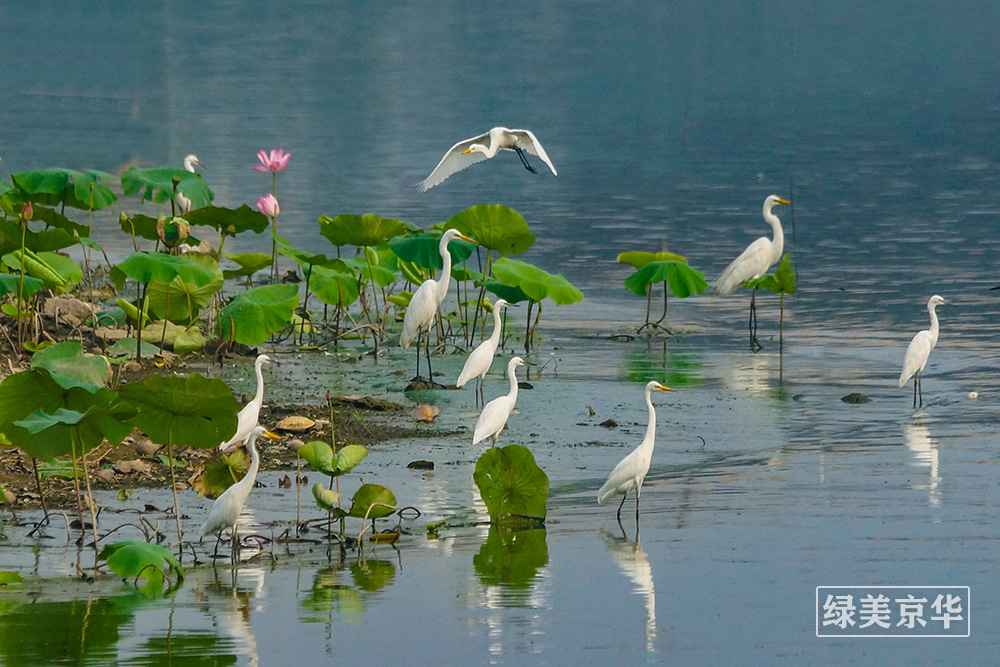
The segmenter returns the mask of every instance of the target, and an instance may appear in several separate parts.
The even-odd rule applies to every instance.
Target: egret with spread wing
[[[556,176],[556,170],[540,143],[531,131],[520,129],[510,129],[503,127],[495,127],[487,133],[456,143],[444,156],[432,172],[418,187],[419,192],[424,192],[441,183],[453,174],[483,160],[493,158],[499,150],[508,150],[517,152],[524,167],[533,173],[538,173],[528,162],[525,153],[539,157]]]

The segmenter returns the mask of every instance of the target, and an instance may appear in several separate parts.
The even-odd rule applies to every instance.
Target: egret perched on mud
[[[177,214],[182,216],[190,211],[192,204],[191,200],[184,195],[181,191],[177,190],[175,196],[175,200],[177,207]],[[204,168],[196,155],[190,154],[184,158],[184,167],[188,172],[195,173],[195,166]]]
[[[904,357],[903,366],[899,381],[900,389],[912,376],[914,380],[914,391],[913,408],[918,407],[918,393],[921,408],[922,406],[922,373],[932,351],[936,345],[939,333],[939,324],[936,310],[937,306],[946,304],[945,300],[939,295],[932,295],[927,304],[927,308],[930,318],[930,329],[920,331],[914,336],[909,344]]]
[[[430,353],[429,346],[430,330],[439,307],[446,295],[449,287],[452,261],[447,245],[456,238],[475,243],[475,240],[462,234],[456,229],[448,229],[441,237],[439,244],[439,251],[443,264],[439,279],[428,279],[421,284],[413,295],[405,312],[400,342],[402,348],[407,348],[414,338],[418,338],[417,349],[417,375],[415,379],[419,379],[420,342],[419,335],[425,334],[426,351],[428,370],[428,381],[433,385],[433,377],[430,365]]]
[[[713,291],[723,295],[731,294],[737,287],[747,281],[762,277],[771,266],[781,259],[783,251],[784,235],[780,220],[771,210],[777,205],[789,205],[790,202],[775,195],[770,195],[764,202],[762,210],[764,220],[771,225],[773,232],[773,240],[762,236],[748,246],[722,273],[712,285]],[[754,288],[751,299],[749,327],[751,334],[751,348],[756,351],[762,347],[756,338],[756,309],[755,302],[756,288]]]
[[[256,391],[252,400],[238,412],[238,424],[236,432],[228,441],[221,444],[218,449],[225,450],[246,440],[257,425],[260,411],[262,406],[264,393],[264,382],[262,372],[262,364],[274,362],[266,355],[257,356],[254,366],[256,378]]]
[[[547,165],[554,175],[558,174],[540,143],[531,131],[520,129],[510,129],[503,127],[495,127],[487,133],[458,142],[447,152],[433,171],[418,187],[420,192],[424,192],[439,184],[455,173],[483,160],[493,158],[499,150],[515,151],[526,169],[533,173],[538,173],[528,162],[524,154],[526,152],[538,157]]]
[[[499,344],[502,329],[501,310],[511,305],[505,299],[497,299],[493,306],[494,327],[491,336],[479,344],[469,356],[457,380],[456,386],[462,388],[471,378],[476,378],[476,388],[477,406],[480,399],[484,400],[482,396],[484,379],[491,366]]]
[[[518,393],[518,383],[515,372],[517,366],[526,365],[522,358],[515,356],[508,362],[507,371],[510,383],[510,390],[508,394],[494,399],[485,406],[478,419],[474,430],[473,445],[477,444],[487,437],[492,436],[493,440],[493,446],[496,446],[499,435],[505,426],[511,413],[515,407]]]
[[[227,528],[231,528],[232,556],[234,563],[238,557],[238,537],[236,525],[243,506],[253,487],[259,468],[259,455],[255,445],[257,438],[262,435],[275,439],[280,439],[277,435],[260,426],[255,426],[250,432],[247,442],[247,447],[250,451],[251,461],[245,476],[239,481],[231,486],[215,500],[208,517],[200,529],[198,534],[200,539],[209,534],[216,534],[221,541],[221,532]]]
[[[656,417],[651,397],[653,391],[667,391],[672,392],[676,390],[652,380],[645,386],[645,400],[649,415],[646,433],[640,445],[617,464],[598,493],[597,500],[599,504],[616,494],[622,494],[623,498],[617,512],[617,520],[621,524],[621,511],[628,493],[634,489],[636,498],[636,523],[639,519],[639,504],[641,487],[649,468],[655,441]]]

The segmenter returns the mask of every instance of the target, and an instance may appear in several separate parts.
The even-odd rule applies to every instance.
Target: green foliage
[[[494,263],[492,268],[493,274],[503,285],[520,288],[529,299],[540,302],[547,297],[559,305],[565,305],[581,301],[584,294],[561,275],[557,274],[551,274],[529,263],[504,257]]]
[[[204,472],[200,479],[195,485],[199,497],[216,498],[245,475],[249,465],[249,460],[244,449],[238,448],[206,462]]]
[[[184,256],[175,256],[157,253],[136,252],[111,269],[110,276],[116,287],[120,290],[124,287],[126,275],[141,283],[148,283],[155,280],[165,283],[177,278],[197,286],[205,286],[217,279],[215,273]]]
[[[547,475],[538,466],[530,450],[521,445],[509,445],[503,448],[493,447],[484,452],[477,462],[473,477],[493,523],[497,523],[525,517],[544,521],[546,514],[546,502],[549,490],[549,481]]]
[[[61,287],[60,291],[69,291],[72,285],[78,284],[82,281],[83,275],[83,271],[80,265],[75,261],[67,256],[47,251],[42,251],[37,253],[37,257],[44,262],[56,272],[63,280],[65,284]]]
[[[339,494],[326,488],[320,483],[316,483],[312,488],[312,493],[316,503],[321,509],[331,512],[337,509],[336,505],[339,500]]]
[[[150,200],[159,203],[168,202],[173,196],[173,178],[179,178],[177,190],[191,200],[193,209],[207,206],[215,197],[200,174],[188,172],[184,169],[166,168],[143,169],[132,167],[122,174],[121,181],[123,193],[127,196],[140,195],[142,201]]]
[[[183,570],[180,564],[170,551],[158,545],[142,541],[122,541],[103,546],[98,558],[107,562],[108,567],[128,583],[147,595],[162,595],[164,580],[170,570],[176,575],[178,585],[183,579]],[[137,585],[136,579],[146,579],[142,586]]]
[[[473,566],[483,584],[493,586],[501,586],[506,590],[521,590],[528,589],[539,570],[548,563],[548,556],[545,527],[520,530],[514,530],[502,525],[491,525],[488,535],[478,553],[473,558]]]
[[[396,500],[392,492],[386,487],[375,484],[363,484],[354,495],[348,515],[357,518],[377,519],[389,516],[396,511]]]
[[[166,314],[171,322],[182,323],[192,322],[197,318],[199,311],[207,305],[215,293],[223,286],[224,278],[214,258],[207,254],[192,252],[184,255],[185,259],[199,266],[213,275],[212,281],[203,284],[183,279],[178,275],[168,282],[157,280],[150,281],[146,293],[146,301],[148,313],[162,319]]]
[[[335,457],[329,444],[325,442],[316,440],[308,443],[299,448],[299,456],[317,471],[332,477],[340,476],[353,470],[367,455],[368,451],[365,447],[358,445],[349,445],[342,447]]]
[[[238,265],[240,269],[231,269],[222,271],[224,278],[247,277],[263,269],[271,266],[272,258],[270,254],[262,253],[253,253],[239,254],[225,253],[224,256]]]
[[[52,379],[63,388],[82,387],[92,391],[108,382],[110,375],[110,364],[104,356],[86,354],[80,342],[64,341],[33,354],[30,368],[43,369],[49,372]]]
[[[13,274],[0,274],[0,298],[9,294],[17,295],[21,282],[21,276]],[[43,288],[44,283],[41,279],[28,276],[25,276],[23,283],[23,296],[29,296],[34,294]]]
[[[796,276],[792,260],[792,255],[785,252],[775,274],[767,274],[756,279],[745,282],[745,287],[763,289],[772,293],[793,294],[796,292]]]
[[[445,224],[445,229],[454,228],[475,239],[485,248],[496,251],[503,257],[522,253],[534,243],[535,239],[523,217],[514,210],[499,204],[474,206],[455,215]]]
[[[22,172],[11,176],[12,182],[33,202],[52,207],[64,205],[83,210],[91,210],[91,197],[93,200],[93,210],[103,209],[115,202],[117,197],[106,184],[113,181],[114,177],[107,173],[94,170],[81,171],[68,169],[50,168],[34,171]]]
[[[206,341],[197,323],[185,326],[179,325],[170,321],[156,320],[142,330],[142,339],[145,344],[152,344],[172,349],[176,354],[183,354],[199,351],[204,348]]]
[[[232,299],[221,311],[218,326],[219,335],[222,340],[236,342],[252,346],[262,343],[272,335],[282,330],[290,321],[299,302],[298,287],[294,285],[269,285],[248,290]]]
[[[64,229],[52,228],[36,232],[26,229],[24,233],[25,248],[36,252],[60,250],[80,243],[80,238],[75,234]],[[15,220],[0,217],[0,256],[21,248],[22,231],[19,225]]]
[[[26,275],[42,280],[44,288],[62,291],[69,286],[66,279],[53,267],[36,253],[28,249],[23,251],[19,248],[3,257],[3,263],[11,269],[22,272]]]
[[[266,230],[269,226],[269,219],[258,211],[244,204],[236,209],[205,205],[195,208],[193,203],[193,209],[183,216],[192,225],[208,226],[232,236],[247,231],[252,231],[258,234]]]
[[[141,382],[122,386],[118,394],[139,411],[132,424],[142,430],[152,441],[163,444],[184,445],[200,448],[212,448],[226,441],[237,431],[237,414],[242,407],[222,380],[205,378],[198,373],[186,377],[174,376],[152,376]]]
[[[332,218],[324,215],[319,217],[320,233],[334,245],[339,247],[344,245],[365,246],[376,246],[389,239],[406,233],[409,228],[406,224],[398,220],[384,218],[372,213],[366,213],[362,215],[342,214]]]
[[[440,270],[444,265],[439,251],[440,237],[424,234],[394,237],[389,243],[389,247],[398,258],[424,269]],[[468,242],[457,239],[449,243],[448,249],[454,264],[463,262],[475,251],[475,246]]]
[[[509,286],[496,282],[489,282],[484,285],[487,290],[499,298],[502,298],[512,304],[515,304],[527,301],[531,301],[530,297],[519,287],[515,286]]]
[[[700,294],[709,287],[702,273],[688,266],[687,262],[658,260],[648,263],[629,277],[624,281],[625,287],[637,295],[642,296],[647,294],[651,285],[666,282],[671,292],[678,298],[687,298],[688,296]]]
[[[23,579],[19,573],[12,571],[0,571],[0,586],[14,585],[23,583]]]
[[[637,269],[641,269],[651,262],[660,261],[674,261],[687,263],[687,259],[680,255],[674,253],[666,252],[628,251],[619,254],[617,258],[618,263],[627,264]]]
[[[345,266],[346,272],[321,266],[317,266],[312,269],[309,283],[312,293],[324,303],[335,306],[347,307],[359,299],[358,280],[357,275],[349,268]]]

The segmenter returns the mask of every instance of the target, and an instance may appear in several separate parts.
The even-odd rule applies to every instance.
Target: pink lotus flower
[[[282,149],[272,149],[269,154],[263,150],[259,151],[257,156],[261,164],[253,167],[254,170],[261,172],[269,172],[273,173],[285,170],[291,156],[291,152],[287,153]]]
[[[279,214],[280,210],[278,202],[273,194],[268,193],[257,200],[256,207],[261,213],[270,218],[274,218]]]

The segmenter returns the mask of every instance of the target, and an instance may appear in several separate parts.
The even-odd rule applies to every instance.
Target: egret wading
[[[494,326],[491,336],[482,342],[475,348],[466,361],[455,386],[462,388],[471,378],[476,378],[476,400],[478,405],[480,400],[484,400],[483,391],[484,379],[491,366],[498,347],[502,330],[501,310],[512,305],[503,299],[497,299],[493,306],[493,314]]]
[[[259,468],[259,455],[255,445],[257,438],[262,435],[274,439],[280,439],[277,435],[260,426],[255,426],[250,432],[247,442],[251,457],[251,461],[245,476],[230,487],[215,500],[208,517],[199,531],[199,541],[209,534],[215,534],[221,542],[221,533],[227,528],[231,528],[232,559],[235,564],[238,558],[239,545],[237,523],[241,511],[253,487]]]
[[[919,394],[919,404],[922,408],[922,374],[931,353],[937,343],[939,332],[939,323],[936,311],[937,306],[946,304],[945,300],[939,295],[932,295],[927,304],[930,320],[930,328],[917,333],[912,339],[905,352],[902,371],[899,380],[899,385],[901,389],[912,376],[914,380],[914,390],[913,407],[917,408]]]
[[[417,337],[417,374],[414,380],[419,380],[420,348],[420,336],[424,335],[428,372],[428,382],[433,385],[433,377],[431,369],[429,344],[430,330],[439,307],[447,294],[450,281],[452,259],[447,246],[455,238],[475,243],[475,240],[464,235],[455,229],[448,229],[442,236],[439,243],[439,251],[443,265],[439,279],[427,279],[419,286],[406,309],[400,339],[400,346],[405,349]]]
[[[257,358],[254,365],[256,380],[256,391],[252,400],[238,412],[238,424],[236,432],[228,441],[221,444],[219,449],[224,451],[245,441],[257,425],[264,395],[264,383],[262,371],[263,363],[273,363],[269,356],[261,354]]]
[[[729,295],[739,286],[747,281],[762,277],[769,268],[780,260],[783,252],[784,236],[780,220],[771,210],[777,205],[789,205],[790,201],[771,194],[764,202],[762,212],[765,221],[772,227],[773,238],[760,237],[752,243],[726,268],[712,285],[713,291],[722,295]],[[754,352],[763,348],[756,336],[757,323],[755,299],[757,289],[754,287],[751,299],[749,325],[751,337],[751,348]]]
[[[644,437],[640,445],[617,464],[598,493],[597,500],[599,505],[613,495],[622,494],[622,500],[617,511],[617,520],[621,525],[621,511],[628,493],[634,489],[636,500],[636,519],[637,525],[639,520],[639,506],[641,487],[649,469],[655,441],[656,419],[655,409],[651,397],[653,391],[665,391],[672,392],[676,390],[652,380],[645,386],[645,400],[648,410],[648,426]]]
[[[177,208],[177,215],[182,216],[190,211],[192,204],[191,200],[184,195],[181,191],[177,190],[175,194],[175,201]],[[184,169],[194,174],[196,166],[204,168],[196,155],[190,154],[184,158]]]
[[[540,143],[531,131],[520,129],[510,129],[503,127],[495,127],[487,133],[458,142],[447,152],[429,176],[418,185],[418,191],[424,192],[441,183],[453,174],[483,160],[494,158],[499,150],[515,151],[526,169],[533,173],[539,173],[528,163],[525,153],[537,156],[549,167],[554,176],[558,174]]]
[[[510,389],[509,393],[492,400],[484,407],[478,419],[474,430],[473,445],[477,444],[487,437],[492,436],[493,440],[493,446],[496,446],[499,435],[504,428],[512,411],[515,407],[518,393],[518,383],[515,372],[516,367],[527,363],[522,358],[515,356],[508,362],[507,371],[510,383]]]

